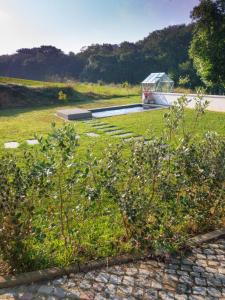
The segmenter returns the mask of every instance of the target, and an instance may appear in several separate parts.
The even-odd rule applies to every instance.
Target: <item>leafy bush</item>
[[[67,204],[72,201],[74,189],[77,181],[77,176],[79,172],[76,168],[78,164],[73,160],[76,153],[77,141],[77,136],[72,125],[66,125],[65,127],[58,129],[52,123],[52,130],[46,138],[39,138],[41,156],[40,161],[42,166],[45,166],[43,170],[45,172],[47,183],[46,196],[50,196],[54,198],[55,202],[53,206],[52,217],[55,212],[58,216],[60,227],[61,235],[63,238],[66,247],[70,238],[69,220],[70,216],[69,208]],[[69,168],[73,169],[73,173],[69,172]]]
[[[58,95],[58,99],[61,100],[66,101],[67,100],[67,96],[62,90],[60,91],[59,91]]]
[[[118,146],[115,150],[110,149],[101,160],[89,165],[89,175],[87,179],[87,190],[89,197],[101,201],[108,197],[118,205],[122,217],[127,239],[132,241],[137,247],[144,246],[168,250],[177,249],[183,245],[188,234],[193,234],[215,228],[222,225],[221,223],[225,215],[225,195],[224,191],[225,173],[225,142],[223,138],[214,133],[207,132],[200,141],[195,134],[195,127],[204,113],[208,103],[199,95],[196,99],[195,111],[196,115],[192,128],[186,128],[185,109],[189,101],[184,95],[174,104],[164,116],[165,122],[165,130],[161,137],[151,136],[147,142],[133,142],[127,154],[126,147]]]
[[[200,95],[196,98],[195,117],[191,127],[187,127],[185,109],[189,101],[184,95],[164,114],[165,128],[160,137],[149,134],[148,140],[110,145],[100,159],[95,157],[92,152],[88,151],[86,160],[80,162],[76,132],[72,123],[57,129],[53,123],[51,132],[47,136],[39,138],[39,146],[34,150],[25,151],[22,156],[3,155],[0,161],[0,250],[3,257],[17,271],[34,269],[54,265],[65,265],[76,260],[85,260],[112,255],[129,251],[138,251],[149,248],[161,251],[174,251],[184,245],[188,236],[224,226],[225,220],[225,195],[224,191],[225,175],[225,138],[213,132],[206,132],[202,138],[196,134],[196,126],[205,112],[207,104]]]
[[[0,159],[0,252],[5,260],[9,261],[10,265],[18,270],[22,270],[30,265],[27,245],[26,244],[27,239],[32,235],[32,225],[34,206],[35,191],[32,182],[32,177],[18,162],[15,156],[7,155]]]

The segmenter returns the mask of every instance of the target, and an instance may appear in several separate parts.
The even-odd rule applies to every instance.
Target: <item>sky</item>
[[[26,48],[38,47],[42,45],[51,45],[61,49],[66,53],[70,51],[77,53],[84,46],[99,43],[107,43],[118,44],[124,41],[135,42],[145,37],[152,31],[163,28],[170,25],[187,23],[191,23],[190,14],[191,9],[198,4],[200,0],[0,0],[0,54],[8,54],[15,53],[17,49]]]

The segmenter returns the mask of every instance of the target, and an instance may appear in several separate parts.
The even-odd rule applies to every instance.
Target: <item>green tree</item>
[[[37,80],[58,81],[63,81],[66,79],[96,82],[101,81],[107,83],[122,83],[126,81],[130,84],[138,84],[152,72],[164,72],[173,74],[173,79],[177,85],[180,76],[190,76],[190,87],[193,88],[200,85],[199,79],[196,75],[196,71],[193,67],[192,62],[189,58],[188,51],[192,37],[192,32],[195,24],[184,25],[178,25],[170,26],[161,30],[157,30],[151,33],[145,38],[135,43],[123,42],[120,44],[95,44],[87,47],[83,47],[79,53],[75,54],[72,52],[66,55],[63,51],[52,46],[44,46],[32,48],[19,49],[15,54],[9,55],[0,55],[0,76],[18,77]]]
[[[225,87],[225,63],[224,65],[225,57],[225,0],[201,0],[200,4],[194,8],[191,14],[193,21],[196,22],[190,49],[190,56],[193,60],[195,68],[203,81],[207,86],[216,88]]]
[[[187,74],[186,76],[180,76],[179,79],[179,85],[185,87],[189,87],[190,83],[190,78]]]

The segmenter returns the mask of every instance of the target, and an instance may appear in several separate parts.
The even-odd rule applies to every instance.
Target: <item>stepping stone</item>
[[[99,128],[99,130],[105,131],[109,131],[115,129],[120,129],[118,127],[114,126],[106,126],[108,127]],[[96,127],[95,126],[95,128],[96,128]]]
[[[105,133],[112,135],[112,136],[115,135],[119,134],[120,133],[127,133],[122,129],[114,129],[116,130],[111,130]]]
[[[4,144],[4,147],[9,149],[18,148],[19,147],[19,143],[17,142],[8,142]]]
[[[121,132],[124,130],[117,128],[119,129],[115,128],[106,128],[105,130],[101,130],[106,133],[112,133],[110,134],[117,132]]]
[[[100,135],[93,132],[90,132],[85,134],[90,137],[98,137]]]
[[[37,139],[30,139],[26,141],[28,145],[34,145],[39,144],[39,143]]]
[[[109,125],[93,125],[91,126],[97,129],[100,129],[108,126]]]
[[[125,132],[127,133],[123,133],[119,134],[113,136],[118,137],[122,137],[120,138],[124,137],[128,137],[129,135],[131,138],[133,133],[131,132]]]
[[[132,140],[136,141],[144,139],[143,136],[135,136],[133,137],[125,138],[124,141],[132,141]]]
[[[103,127],[107,125],[107,126],[111,124],[105,123],[99,123],[91,125],[94,127]]]
[[[82,123],[87,124],[92,126],[93,125],[97,125],[98,123],[98,122],[91,120],[87,121],[83,121]]]

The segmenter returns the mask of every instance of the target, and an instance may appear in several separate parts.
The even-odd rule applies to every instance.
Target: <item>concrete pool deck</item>
[[[156,110],[160,109],[167,108],[175,102],[179,97],[183,95],[178,93],[164,93],[154,92],[153,95],[155,104],[147,104],[137,103],[133,104],[116,106],[106,107],[92,109],[86,110],[88,109],[78,109],[80,108],[66,109],[57,111],[57,116],[58,116],[66,120],[79,120],[95,118],[101,118],[120,115],[128,114],[132,113],[143,112],[151,110]],[[207,109],[211,111],[225,112],[225,96],[211,95],[204,95],[203,99],[209,102]],[[193,94],[190,94],[186,96],[190,101],[188,105],[189,108],[194,108],[195,104],[195,99],[197,95]]]
[[[209,103],[207,110],[212,111],[221,112],[225,112],[225,95],[205,95],[204,94],[203,99],[208,101]],[[174,102],[180,97],[184,95],[185,94],[179,93],[172,93],[154,92],[153,94],[153,98],[156,104],[161,105],[168,106],[173,105]],[[194,108],[195,104],[195,99],[197,96],[197,94],[186,94],[187,98],[191,101],[188,105],[189,108]]]
[[[135,104],[123,105],[117,106],[105,107],[93,109],[85,110],[87,109],[80,109],[76,108],[72,109],[66,109],[57,111],[56,115],[66,120],[80,120],[94,118],[110,117],[111,116],[120,115],[138,112],[141,112],[149,110],[160,109],[164,107],[160,105],[149,105],[148,108],[144,108],[142,104],[141,103],[137,103]]]
[[[58,116],[64,119],[69,120],[80,120],[92,118],[92,114],[91,111],[85,109],[81,109],[76,108],[72,109],[68,109],[62,110],[57,111],[57,116]]]

